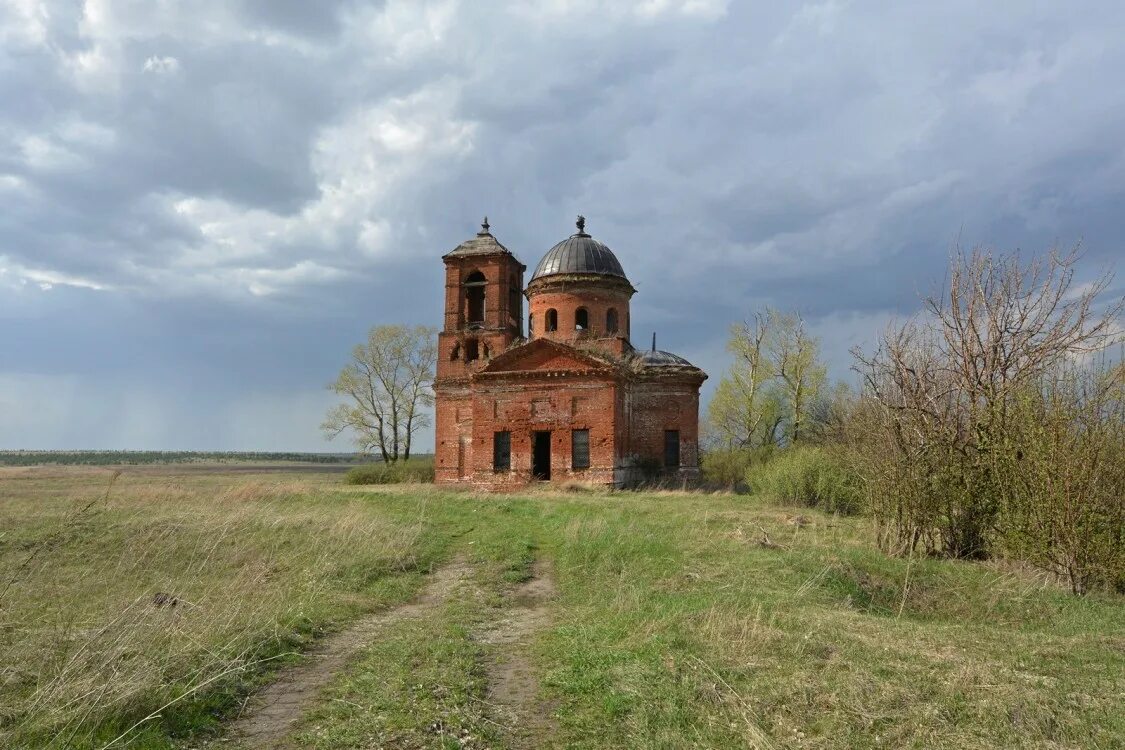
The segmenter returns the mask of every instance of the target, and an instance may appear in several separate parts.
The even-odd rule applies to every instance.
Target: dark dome
[[[605,245],[582,231],[557,244],[548,251],[539,262],[530,280],[558,274],[595,274],[619,277],[627,280],[622,266],[612,251]]]
[[[689,361],[679,356],[669,352],[660,350],[649,350],[638,353],[640,360],[647,366],[683,366],[694,367]]]

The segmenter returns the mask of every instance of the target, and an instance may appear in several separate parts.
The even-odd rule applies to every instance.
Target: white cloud
[[[78,170],[88,166],[90,153],[107,150],[116,144],[116,131],[97,123],[73,117],[69,117],[56,124],[52,131],[25,134],[17,138],[16,142],[24,164],[33,171],[54,172]]]
[[[31,268],[18,263],[7,257],[0,255],[0,276],[12,283],[21,285],[34,284],[43,291],[47,291],[56,286],[65,286],[99,291],[112,290],[111,286],[94,280],[63,272],[39,268]]]
[[[285,268],[274,269],[264,268],[233,269],[228,272],[230,277],[249,291],[253,296],[266,296],[286,288],[300,287],[313,283],[323,283],[340,279],[346,274],[341,270],[305,260]]]
[[[24,163],[33,170],[54,171],[72,169],[82,166],[84,162],[82,158],[66,147],[47,137],[40,135],[29,135],[22,138],[19,143],[19,147],[22,154]]]
[[[141,71],[158,75],[165,74],[171,74],[177,72],[180,68],[180,63],[177,58],[169,56],[151,56],[145,60]]]
[[[728,12],[729,0],[547,0],[532,6],[523,2],[514,2],[510,8],[514,12],[527,16],[537,16],[543,19],[563,17],[572,18],[594,15],[603,21],[652,20],[662,17],[676,17],[697,18],[703,20],[717,20]]]
[[[318,196],[291,214],[237,205],[225,199],[170,194],[164,199],[169,211],[197,230],[201,241],[183,248],[172,264],[178,272],[169,282],[193,284],[193,280],[211,287],[235,285],[258,297],[310,282],[321,283],[341,276],[345,267],[357,265],[361,255],[385,257],[393,254],[392,227],[386,216],[386,202],[402,185],[439,164],[452,165],[472,151],[475,124],[457,119],[452,112],[453,96],[446,85],[437,85],[375,105],[361,107],[324,129],[315,137],[311,162],[318,185]],[[279,260],[293,257],[293,264],[283,272],[274,268]],[[310,252],[331,262],[309,260]]]
[[[12,174],[0,173],[0,191],[4,191],[13,193],[26,191],[29,183],[21,176]]]
[[[347,23],[364,30],[377,55],[385,60],[398,63],[404,63],[439,50],[448,43],[449,34],[456,20],[461,4],[458,0],[389,0],[382,8],[364,8],[357,18],[349,19]]]
[[[4,50],[41,46],[47,41],[50,16],[46,1],[41,0],[6,0],[0,4],[0,47]]]

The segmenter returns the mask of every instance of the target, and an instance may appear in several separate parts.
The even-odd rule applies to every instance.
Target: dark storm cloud
[[[1071,9],[959,4],[860,6],[830,1],[799,6],[702,0],[479,2],[440,0],[149,3],[141,0],[89,0],[81,5],[18,0],[0,13],[0,324],[0,445],[321,448],[316,426],[328,399],[322,387],[371,323],[440,321],[440,255],[470,234],[487,212],[499,237],[530,266],[585,213],[593,233],[615,249],[635,285],[634,336],[693,357],[718,379],[727,325],[763,303],[802,310],[819,329],[836,375],[846,374],[846,351],[934,287],[954,242],[1040,249],[1082,240],[1094,265],[1119,266],[1125,229],[1125,95],[1116,79],[1125,62],[1125,10],[1109,2]]]

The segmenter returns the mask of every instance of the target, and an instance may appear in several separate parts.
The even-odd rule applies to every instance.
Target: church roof
[[[579,348],[546,338],[537,338],[514,346],[491,359],[487,365],[476,373],[475,377],[501,375],[523,374],[531,376],[542,375],[564,371],[577,374],[595,372],[617,375],[620,371],[618,363],[598,352]]]
[[[656,336],[654,332],[652,349],[645,351],[634,351],[630,358],[637,371],[651,375],[670,376],[690,375],[706,379],[707,375],[701,369],[684,358],[671,352],[656,349]]]
[[[455,249],[443,256],[444,258],[480,255],[489,255],[502,253],[515,256],[491,234],[487,217],[485,217],[481,230],[474,237],[459,244]]]
[[[675,354],[665,351],[655,349],[638,353],[638,358],[647,366],[678,366],[695,367],[688,360]]]
[[[580,216],[577,223],[579,232],[555,245],[543,256],[531,277],[531,281],[548,276],[563,274],[591,274],[620,277],[627,280],[624,270],[613,252],[603,243],[593,238],[585,232],[585,218]]]

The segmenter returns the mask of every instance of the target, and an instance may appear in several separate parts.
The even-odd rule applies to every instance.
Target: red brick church
[[[534,480],[577,481],[622,486],[653,476],[691,476],[698,473],[698,392],[707,374],[684,359],[664,351],[634,349],[630,339],[630,300],[635,291],[616,256],[608,247],[585,232],[585,219],[578,217],[577,232],[545,253],[524,289],[525,266],[491,234],[487,218],[478,234],[442,257],[446,267],[444,328],[440,334],[436,378],[436,482],[492,487],[524,484]],[[530,303],[525,337],[522,301]]]

